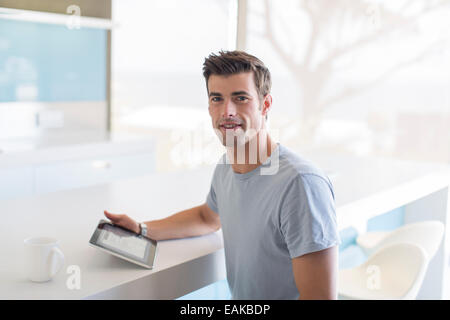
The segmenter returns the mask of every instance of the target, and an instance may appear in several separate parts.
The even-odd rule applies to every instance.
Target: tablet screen
[[[156,241],[150,239],[134,233],[121,227],[111,224],[105,220],[101,220],[91,239],[90,243],[107,250],[129,261],[136,262],[141,265],[143,264],[147,267],[152,266],[156,247]]]
[[[114,228],[112,225],[104,224],[103,230],[101,232],[98,242],[106,247],[119,251],[130,254],[140,259],[144,259],[147,246],[148,242],[141,238],[138,238],[132,235],[128,234],[124,231],[118,228]]]

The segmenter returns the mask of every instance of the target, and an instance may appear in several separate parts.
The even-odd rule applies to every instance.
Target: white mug
[[[43,282],[48,281],[58,273],[64,264],[64,255],[58,246],[58,240],[47,237],[36,237],[24,240],[25,250],[25,268],[28,279],[35,282]]]

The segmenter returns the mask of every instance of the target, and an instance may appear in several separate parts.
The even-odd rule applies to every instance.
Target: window
[[[450,11],[450,2],[417,1],[312,1],[300,0],[271,1],[248,0],[247,50],[262,59],[274,73],[273,89],[274,103],[271,114],[271,128],[279,130],[280,140],[293,147],[312,148],[365,156],[377,155],[420,160],[450,162],[450,100],[449,95],[450,71],[450,34],[446,25]]]
[[[211,126],[207,109],[208,105],[205,82],[202,73],[202,65],[205,57],[212,52],[235,49],[236,0],[196,0],[190,1],[160,0],[154,1],[134,0],[132,1],[113,1],[113,20],[117,26],[113,29],[112,48],[112,126],[115,131],[148,133],[156,137],[158,145],[157,166],[158,170],[181,168],[183,164],[191,167],[202,163],[201,157],[195,159],[195,149],[181,154],[173,144],[182,143],[176,139],[181,136],[185,139],[193,138],[194,131],[201,129],[210,137],[214,134]]]

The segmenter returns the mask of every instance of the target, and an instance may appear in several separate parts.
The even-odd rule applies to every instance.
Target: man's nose
[[[223,114],[223,118],[227,118],[231,116],[235,116],[236,114],[236,106],[232,100],[230,99],[228,100],[226,100],[224,104]]]

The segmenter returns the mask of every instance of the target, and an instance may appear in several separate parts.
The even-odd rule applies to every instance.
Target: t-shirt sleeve
[[[333,187],[325,178],[314,174],[302,174],[293,179],[289,185],[283,198],[281,203],[280,222],[280,227],[288,249],[291,258],[298,257],[308,253],[322,250],[337,245],[341,243],[337,226]]]
[[[209,192],[206,199],[206,202],[210,209],[217,213],[219,213],[218,208],[216,193],[217,180],[218,170],[219,165],[216,165],[212,179],[212,180]]]

